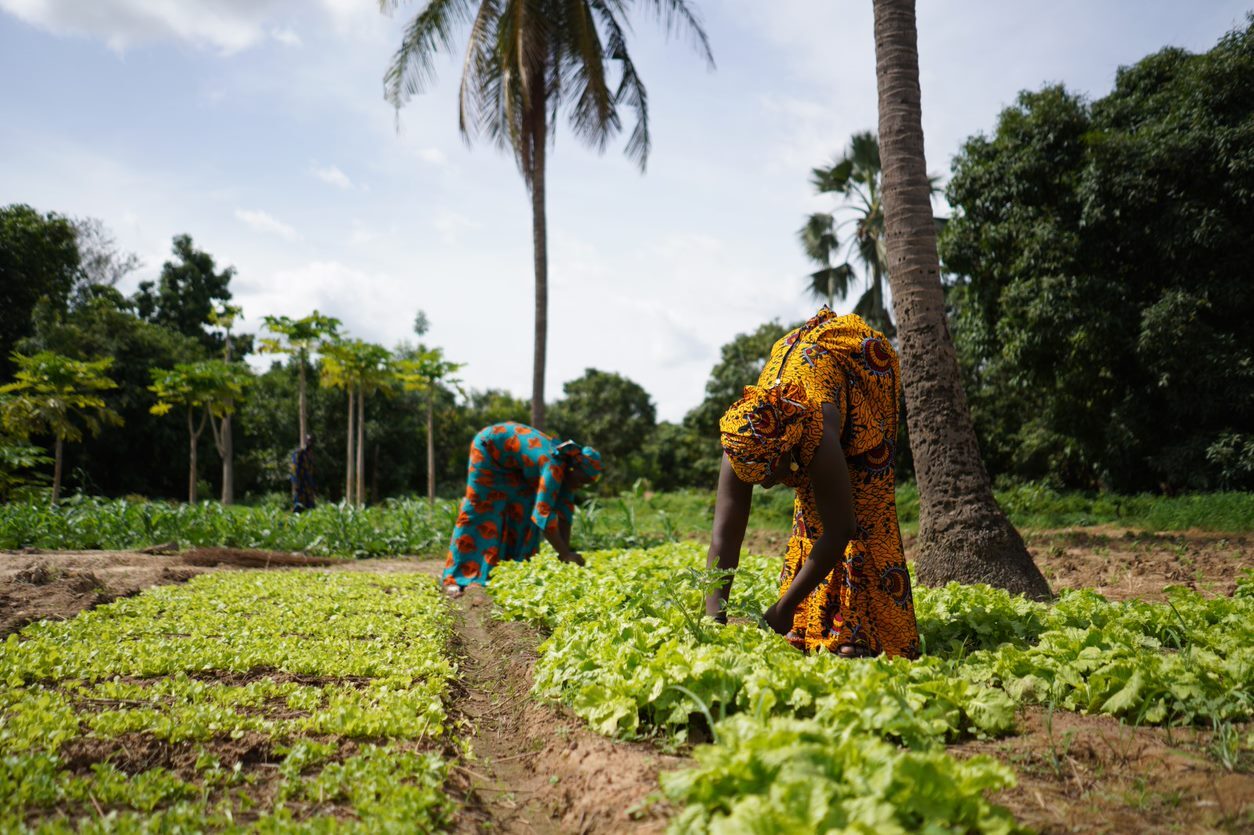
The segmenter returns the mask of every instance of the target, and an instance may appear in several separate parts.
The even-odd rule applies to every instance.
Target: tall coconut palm
[[[923,141],[914,0],[873,0],[880,143],[884,166],[882,189],[888,273],[897,323],[909,428],[920,495],[920,518],[917,565],[919,582],[930,586],[953,580],[969,583],[982,582],[1039,598],[1050,596],[1050,589],[1028,553],[1022,539],[996,503],[980,452],[960,379],[953,342],[947,327]]]
[[[413,95],[423,93],[432,82],[436,55],[453,50],[455,29],[469,20],[470,29],[464,56],[459,99],[459,129],[467,142],[479,134],[512,151],[532,200],[535,291],[534,351],[531,421],[538,429],[544,427],[544,389],[547,340],[547,309],[546,152],[554,137],[559,110],[567,111],[571,132],[601,152],[622,129],[621,106],[634,111],[635,123],[624,150],[644,170],[650,147],[646,90],[627,49],[627,2],[600,0],[427,0],[405,31],[385,78],[386,98],[398,109]],[[668,29],[682,28],[691,35],[696,49],[714,66],[704,27],[687,0],[637,0],[637,4],[658,15]],[[379,0],[384,10],[400,6],[403,0]]]
[[[854,133],[847,151],[828,166],[813,169],[811,181],[817,193],[839,195],[845,201],[832,213],[815,213],[809,216],[798,234],[805,254],[821,268],[810,275],[808,288],[813,296],[825,300],[832,307],[836,297],[846,298],[854,277],[853,260],[860,263],[865,280],[864,290],[853,311],[890,337],[895,331],[887,306],[886,279],[887,272],[882,195],[882,171],[879,142],[874,132]],[[939,177],[928,177],[929,194],[939,193]],[[853,226],[853,234],[841,242],[840,229]],[[845,216],[839,222],[835,212]],[[835,263],[843,254],[843,263]]]

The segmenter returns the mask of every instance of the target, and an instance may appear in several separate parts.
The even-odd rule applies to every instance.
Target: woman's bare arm
[[[823,532],[813,545],[807,560],[777,602],[768,609],[765,618],[777,633],[786,634],[791,627],[795,609],[832,571],[841,559],[850,540],[856,535],[857,523],[853,505],[852,488],[844,453],[840,445],[841,415],[834,404],[823,404],[824,430],[822,440],[809,466],[810,479],[823,528]]]
[[[738,567],[740,551],[743,541],[752,501],[752,486],[740,480],[735,474],[725,454],[720,467],[711,543],[707,559],[707,568],[717,568],[721,570],[734,570]],[[729,577],[722,585],[706,598],[706,614],[725,621],[725,610],[733,579]]]

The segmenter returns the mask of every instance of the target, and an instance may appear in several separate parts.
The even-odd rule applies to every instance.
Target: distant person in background
[[[309,433],[304,440],[304,444],[292,453],[290,461],[290,477],[292,492],[292,510],[297,513],[314,508],[316,504],[316,487],[314,457],[315,436]]]
[[[520,423],[506,422],[485,427],[473,439],[470,450],[466,491],[452,536],[443,577],[444,588],[453,597],[459,596],[469,584],[486,584],[492,568],[504,560],[527,560],[537,552],[542,535],[552,546],[562,561],[583,565],[583,558],[569,546],[575,491],[598,480],[603,470],[599,452],[570,441],[560,443],[541,431]]]
[[[777,341],[756,386],[746,386],[743,397],[729,408],[720,421],[722,457],[708,565],[725,570],[737,568],[754,485],[784,484],[796,490],[794,521],[782,574],[779,599],[762,616],[767,625],[803,651],[826,650],[849,658],[877,655],[916,658],[920,651],[911,585],[902,546],[895,504],[894,455],[897,435],[900,376],[897,356],[887,339],[856,315],[838,316],[825,307],[801,327]],[[731,579],[706,599],[706,613],[725,622]]]

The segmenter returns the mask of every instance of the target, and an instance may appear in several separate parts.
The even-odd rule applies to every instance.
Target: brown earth
[[[1244,771],[1228,771],[1206,750],[1211,743],[1210,731],[1127,726],[1111,718],[1029,708],[1020,713],[1020,734],[999,740],[967,742],[947,749],[956,756],[992,755],[1015,768],[1019,785],[989,798],[1009,808],[1021,822],[1041,833],[1225,832],[1254,831],[1254,775],[1247,770],[1252,763],[1243,763]],[[1248,726],[1238,730],[1243,739],[1254,727]]]
[[[663,804],[648,805],[660,771],[684,766],[684,758],[665,755],[650,745],[615,742],[592,733],[568,711],[530,699],[531,673],[541,636],[528,626],[495,621],[487,596],[474,590],[457,602],[457,648],[463,676],[454,703],[473,746],[473,757],[460,761],[450,788],[465,801],[457,831],[578,832],[661,831],[669,809]],[[969,742],[950,749],[959,755],[991,754],[1015,768],[1020,786],[995,797],[1024,823],[1046,833],[1065,832],[1254,831],[1254,777],[1248,748],[1238,771],[1227,771],[1207,749],[1214,743],[1210,730],[1134,728],[1111,719],[1030,709],[1021,714],[1021,734],[1001,740]],[[440,562],[410,559],[341,561],[217,548],[167,556],[129,552],[0,553],[0,636],[40,618],[62,618],[156,584],[183,582],[205,571],[244,568],[333,567],[349,571],[439,573]],[[1230,594],[1242,570],[1254,567],[1254,535],[1191,532],[1158,534],[1100,527],[1027,533],[1029,547],[1054,589],[1092,587],[1113,599],[1163,599],[1166,585],[1184,585],[1208,594]],[[158,765],[184,770],[190,750],[137,738],[68,750],[77,768],[108,760],[129,771]],[[275,769],[272,755],[251,739],[209,745],[228,769],[235,762],[263,774]],[[781,554],[786,534],[766,531],[749,538],[751,551]],[[1254,730],[1249,725],[1236,730],[1244,742]],[[255,789],[264,794],[270,781],[262,778]]]
[[[0,638],[38,620],[63,620],[83,611],[137,593],[152,585],[181,583],[208,570],[248,568],[281,568],[333,565],[344,561],[272,552],[221,548],[199,548],[180,553],[164,554],[155,548],[146,553],[123,551],[43,552],[37,550],[0,552]]]

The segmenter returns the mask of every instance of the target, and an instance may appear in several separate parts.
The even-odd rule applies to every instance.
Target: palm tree
[[[266,353],[286,353],[297,363],[299,400],[299,433],[297,445],[303,446],[308,435],[306,370],[311,353],[318,351],[322,346],[337,339],[339,335],[340,320],[321,314],[315,309],[310,315],[294,320],[286,316],[264,316],[265,327],[275,336],[261,340],[261,352]]]
[[[84,427],[95,437],[104,425],[122,426],[124,420],[106,404],[100,393],[116,388],[118,384],[106,375],[113,362],[112,358],[83,361],[46,351],[29,356],[14,352],[11,358],[17,370],[13,382],[0,387],[0,425],[24,439],[34,435],[51,434],[54,439],[54,471],[51,500],[54,505],[59,501],[62,479],[64,443],[81,441]]]
[[[216,447],[223,462],[223,496],[233,495],[233,459],[227,454],[231,451],[223,430],[229,431],[229,422],[251,381],[251,373],[245,364],[221,360],[207,360],[193,363],[177,364],[172,369],[149,369],[153,381],[149,388],[158,401],[149,409],[152,414],[165,415],[176,407],[185,408],[189,439],[188,488],[188,502],[194,504],[197,500],[199,440],[208,421]]]
[[[566,109],[572,133],[600,151],[622,130],[621,106],[634,111],[635,123],[624,152],[644,169],[650,148],[646,90],[627,49],[627,23],[623,0],[428,0],[405,31],[385,78],[386,98],[398,109],[413,95],[423,93],[432,81],[436,55],[453,49],[454,29],[468,19],[470,24],[459,93],[459,130],[467,141],[480,134],[513,152],[532,201],[535,290],[534,352],[531,421],[538,429],[544,427],[544,390],[547,336],[546,152],[553,139],[558,110]],[[707,38],[697,15],[686,0],[652,0],[643,5],[660,16],[667,29],[682,28],[691,34],[696,49],[714,66]],[[399,6],[403,0],[379,0],[384,10]]]
[[[322,369],[322,385],[345,389],[348,395],[347,451],[345,503],[364,504],[364,402],[369,395],[380,390],[386,391],[393,379],[393,373],[390,353],[382,346],[358,340],[340,341],[324,346],[324,361]]]
[[[830,165],[813,169],[811,181],[818,194],[836,194],[844,198],[844,203],[836,209],[848,216],[838,223],[835,213],[815,213],[810,215],[798,234],[805,254],[821,268],[810,275],[808,288],[811,294],[833,306],[836,297],[845,298],[854,277],[853,260],[860,262],[865,279],[865,289],[853,311],[885,334],[892,336],[895,331],[887,306],[885,279],[887,272],[881,180],[882,172],[879,143],[875,133],[867,131],[854,134],[848,150]],[[839,229],[850,225],[854,226],[853,235],[842,243],[839,239]],[[939,177],[928,177],[929,194],[939,193]],[[836,265],[835,261],[844,250],[844,261]]]
[[[460,381],[450,376],[465,366],[445,359],[441,348],[428,349],[420,346],[411,356],[403,357],[396,362],[396,376],[403,389],[425,394],[428,495],[429,504],[434,506],[436,477],[434,435],[434,403],[440,388],[448,386],[456,386]]]
[[[914,0],[873,0],[879,107],[879,137],[885,162],[882,186],[886,254],[902,361],[908,423],[920,496],[917,572],[920,583],[933,586],[952,580],[969,583],[983,582],[1037,598],[1050,596],[1049,586],[1033,562],[1021,538],[994,500],[960,381],[954,345],[947,327],[923,142]]]

